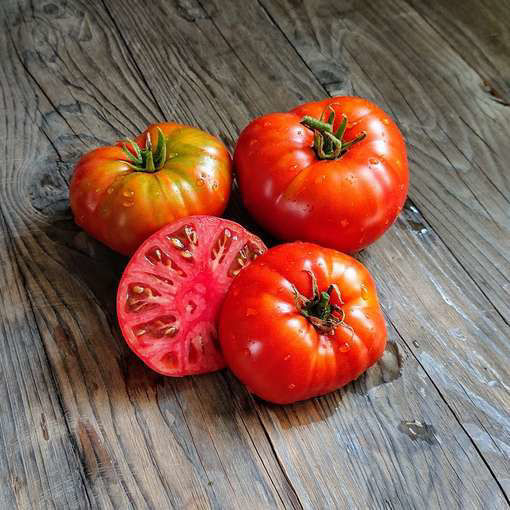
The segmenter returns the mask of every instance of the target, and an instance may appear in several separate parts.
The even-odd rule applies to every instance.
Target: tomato
[[[277,403],[290,403],[327,393],[341,387],[356,378],[383,355],[387,337],[385,322],[378,300],[374,281],[369,272],[362,264],[348,255],[310,243],[295,242],[278,246],[269,250],[255,261],[234,280],[222,306],[219,329],[221,346],[227,364],[233,372],[247,387],[249,391],[266,400]]]
[[[280,239],[309,241],[350,253],[362,249],[380,237],[396,219],[406,199],[409,183],[409,173],[404,139],[397,126],[383,110],[366,99],[345,96],[330,98],[322,101],[303,104],[288,113],[274,113],[257,118],[244,129],[235,148],[234,160],[244,204],[256,220],[268,231]]]
[[[134,141],[128,140],[119,143],[115,146],[97,148],[84,155],[79,161],[73,173],[70,189],[71,206],[76,222],[88,233],[114,250],[126,255],[131,254],[148,237],[164,225],[182,217],[200,214],[221,215],[226,207],[230,193],[232,177],[232,164],[230,154],[221,141],[211,135],[193,127],[172,123],[153,124]]]
[[[208,372],[222,368],[224,364],[217,339],[217,328],[216,324],[219,308],[234,277],[255,258],[264,252],[266,248],[262,241],[234,222],[210,216],[192,216],[167,225],[154,234],[141,245],[129,261],[119,284],[117,296],[117,314],[121,331],[130,348],[151,368],[165,375],[181,376]]]

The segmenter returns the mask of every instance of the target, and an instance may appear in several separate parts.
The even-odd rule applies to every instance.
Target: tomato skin
[[[220,341],[227,365],[251,392],[264,399],[275,403],[286,404],[324,394],[339,388],[355,379],[380,358],[386,345],[387,335],[384,318],[378,301],[374,280],[366,268],[359,262],[345,254],[309,243],[296,242],[280,245],[271,249],[256,260],[235,279],[222,306],[219,325]],[[307,270],[311,270],[316,276],[319,290],[323,291],[332,283],[338,285],[343,302],[344,320],[347,326],[339,325],[332,335],[321,334],[298,310],[292,285],[304,296],[312,296],[311,278]],[[332,302],[340,305],[338,298],[333,293]]]
[[[355,252],[374,242],[390,227],[403,207],[409,188],[409,172],[404,138],[396,125],[385,112],[373,103],[363,98],[344,96],[304,104],[287,113],[274,113],[257,118],[246,127],[241,134],[235,150],[234,163],[245,207],[264,228],[280,239],[308,241],[349,253]],[[300,123],[305,115],[319,119],[329,105],[335,112],[334,130],[339,127],[342,112],[348,119],[345,140],[352,140],[364,130],[367,135],[365,139],[354,145],[337,160],[319,160],[313,148],[314,132]]]
[[[229,152],[222,142],[213,136],[194,127],[173,123],[152,124],[136,140],[141,149],[145,149],[148,132],[154,145],[158,139],[158,127],[166,137],[166,161],[160,169],[152,173],[133,170],[128,164],[130,160],[122,149],[123,141],[114,146],[97,148],[84,155],[76,165],[70,185],[70,203],[76,223],[88,233],[114,250],[126,255],[131,255],[145,239],[164,225],[177,219],[191,215],[204,214],[218,216],[222,214],[228,202],[232,180],[232,162]]]

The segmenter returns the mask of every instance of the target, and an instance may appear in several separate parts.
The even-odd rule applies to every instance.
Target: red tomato
[[[403,206],[408,192],[409,174],[404,140],[397,126],[385,112],[368,100],[356,97],[336,97],[317,102],[304,104],[288,113],[274,113],[257,118],[244,129],[237,143],[234,160],[244,204],[256,220],[266,229],[280,239],[310,241],[346,252],[355,252],[370,244],[382,235],[395,220]],[[328,121],[321,120],[324,114]]]
[[[84,155],[77,164],[71,181],[70,194],[71,207],[77,224],[91,235],[118,252],[129,256],[150,235],[166,224],[182,217],[200,214],[221,215],[227,204],[231,187],[232,165],[230,154],[221,141],[211,135],[193,127],[172,123],[153,124],[134,141],[127,140],[114,146],[98,148]]]
[[[254,262],[235,279],[222,306],[219,329],[221,345],[226,363],[251,392],[266,400],[278,403],[290,403],[326,393],[341,387],[356,378],[383,355],[387,337],[385,322],[378,300],[374,281],[367,269],[359,262],[345,254],[309,243],[296,242],[272,248]]]
[[[208,372],[222,368],[224,364],[217,340],[217,330],[216,325],[219,308],[234,277],[246,266],[266,249],[262,241],[234,222],[210,216],[192,216],[166,226],[153,235],[142,244],[128,263],[119,285],[117,296],[117,312],[120,328],[126,341],[133,351],[151,368],[165,375],[181,376]]]

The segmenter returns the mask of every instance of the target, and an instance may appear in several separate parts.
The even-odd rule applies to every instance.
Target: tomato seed
[[[185,247],[183,242],[180,239],[173,237],[174,238],[170,238],[170,240],[175,247],[181,249],[182,249]]]
[[[189,259],[193,257],[193,254],[188,250],[186,250],[181,253],[181,256],[187,259]]]
[[[138,286],[133,286],[132,289],[133,292],[137,294],[140,294],[144,292],[144,287]]]

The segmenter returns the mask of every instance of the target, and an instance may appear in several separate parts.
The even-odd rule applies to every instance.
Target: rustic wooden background
[[[152,0],[0,0],[0,147],[0,508],[157,508],[263,509],[268,508],[442,508],[497,509],[510,507],[510,2],[506,0],[322,0]],[[219,136],[233,149],[238,132],[256,115],[282,110],[330,94],[356,94],[375,100],[396,119],[408,141],[412,183],[409,200],[398,222],[382,239],[358,256],[376,276],[392,340],[382,361],[356,382],[333,394],[284,408],[253,400],[228,372],[174,381],[150,372],[126,348],[117,329],[113,303],[118,279],[126,260],[90,239],[73,224],[68,206],[68,182],[76,159],[86,150],[142,131],[148,123],[166,118],[194,124]],[[238,199],[234,198],[229,215],[242,218]]]

